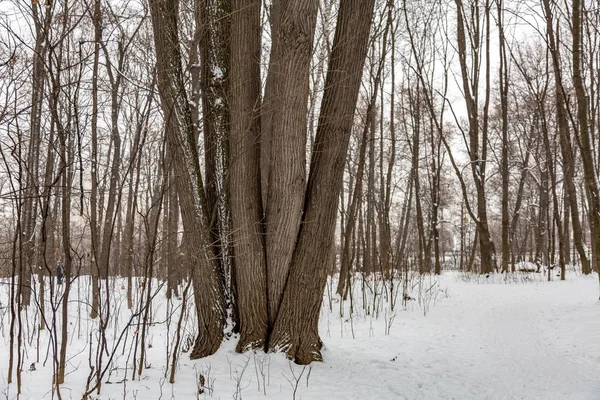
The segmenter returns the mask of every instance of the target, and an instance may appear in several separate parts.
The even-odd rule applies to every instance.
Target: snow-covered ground
[[[92,399],[357,399],[532,399],[589,400],[600,399],[600,306],[597,276],[583,277],[571,272],[565,281],[546,282],[544,274],[493,275],[489,277],[448,272],[439,277],[411,278],[407,293],[412,299],[403,304],[400,291],[393,311],[382,282],[365,281],[365,297],[361,294],[362,280],[356,279],[353,292],[353,313],[349,314],[350,300],[343,302],[330,294],[335,283],[326,290],[320,325],[324,345],[324,362],[305,367],[290,363],[282,354],[234,353],[235,339],[226,341],[216,355],[191,362],[186,354],[181,354],[174,385],[168,384],[166,354],[172,347],[180,300],[168,304],[161,293],[153,300],[152,324],[147,336],[147,361],[141,377],[131,380],[135,339],[140,333],[136,326],[125,326],[131,314],[123,300],[125,293],[119,280],[113,283],[113,314],[119,315],[119,324],[112,322],[107,330],[109,354],[118,336],[122,338],[115,352],[115,358],[103,380],[101,393],[93,395]],[[97,341],[97,322],[87,317],[85,301],[74,301],[69,337],[67,377],[61,391],[63,399],[81,399],[90,370],[88,341]],[[21,400],[52,399],[52,346],[48,347],[47,330],[40,335],[39,363],[36,348],[37,332],[31,328],[27,330]],[[0,317],[0,399],[16,399],[16,384],[7,385],[9,313],[4,292]],[[193,311],[189,316],[183,337],[193,337]],[[36,316],[32,311],[27,316],[32,327]],[[201,376],[204,382],[201,395],[198,390]],[[167,314],[172,316],[170,325],[165,322]],[[80,298],[86,283],[81,280]],[[76,286],[71,297],[78,297]],[[35,370],[28,370],[33,362]]]

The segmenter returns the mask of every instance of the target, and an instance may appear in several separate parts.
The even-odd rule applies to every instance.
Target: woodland
[[[131,381],[144,378],[156,328],[164,329],[168,338],[162,357],[165,378],[173,385],[183,359],[202,360],[231,345],[241,354],[282,354],[299,366],[324,361],[322,316],[339,302],[340,316],[364,312],[384,319],[389,335],[395,311],[416,300],[426,315],[432,295],[423,283],[447,273],[499,282],[566,280],[569,273],[588,279],[600,273],[600,6],[589,0],[0,0],[0,324],[6,357],[2,379],[18,397],[31,359],[49,369],[51,398],[70,398],[63,389],[73,371],[87,368],[80,397],[85,400],[101,392],[127,348],[125,374]],[[209,395],[205,372],[196,374],[197,395]],[[84,365],[75,368],[73,337],[80,339]]]

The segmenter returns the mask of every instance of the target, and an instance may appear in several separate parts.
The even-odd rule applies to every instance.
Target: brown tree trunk
[[[178,35],[178,12],[176,0],[150,0],[150,6],[157,60],[158,85],[166,126],[166,139],[174,158],[176,186],[180,200],[183,224],[192,242],[188,248],[190,262],[193,267],[194,293],[198,322],[198,335],[190,358],[198,358],[212,354],[217,350],[222,340],[225,317],[223,290],[219,268],[212,250],[209,220],[197,150],[196,137],[184,83]]]
[[[497,0],[497,22],[499,37],[499,52],[500,58],[499,73],[501,109],[502,143],[501,141],[502,151],[501,171],[502,181],[502,198],[501,202],[502,220],[502,255],[501,272],[508,272],[510,256],[510,228],[509,205],[509,173],[508,150],[509,145],[508,138],[508,70],[504,32],[504,13],[502,0]]]
[[[229,70],[229,50],[228,46],[230,18],[229,1],[225,0],[195,0],[195,7],[196,23],[199,34],[200,60],[200,84],[202,103],[202,116],[201,120],[203,128],[205,194],[214,250],[224,278],[229,266],[227,232],[228,216],[226,190],[228,155],[227,144],[229,133],[229,112],[227,91]],[[199,129],[200,121],[194,120],[195,129]]]
[[[121,42],[119,42],[118,63],[114,68],[110,62],[109,54],[105,46],[103,47],[107,63],[106,69],[111,85],[111,143],[114,153],[110,170],[109,186],[105,217],[102,232],[102,237],[101,250],[98,262],[99,274],[102,279],[107,279],[109,275],[110,263],[110,254],[113,243],[113,238],[117,209],[120,204],[121,195],[118,189],[120,176],[121,150],[121,135],[119,129],[119,111],[121,107],[120,103],[122,74],[121,73],[124,69],[126,46]],[[96,22],[101,25],[101,20]],[[115,70],[113,74],[113,67]]]
[[[94,53],[92,77],[92,106],[91,129],[91,166],[90,177],[91,181],[90,204],[90,224],[91,246],[91,266],[90,264],[92,283],[92,305],[90,313],[90,318],[96,318],[98,315],[99,297],[98,278],[98,266],[100,246],[99,238],[100,238],[98,211],[98,201],[99,197],[98,188],[98,114],[99,110],[98,87],[99,57],[102,32],[102,27],[100,17],[100,0],[94,0],[93,22],[94,28]]]
[[[301,364],[322,359],[320,349],[322,344],[318,334],[318,320],[326,278],[326,269],[330,248],[321,244],[330,242],[334,233],[339,195],[343,182],[343,167],[348,147],[352,123],[362,76],[362,70],[367,51],[374,0],[359,1],[346,1],[341,3],[331,57],[329,65],[318,128],[313,151],[302,225],[282,303],[269,343],[269,349],[281,349],[292,359]]]
[[[229,184],[234,253],[236,261],[235,282],[237,293],[236,304],[239,310],[240,338],[236,351],[242,351],[248,348],[262,348],[266,346],[268,324],[266,263],[262,220],[263,214],[261,197],[260,154],[260,121],[259,117],[260,91],[260,53],[261,49],[260,8],[260,0],[245,1],[233,0],[232,7],[230,54],[231,60],[229,101],[231,118],[230,145],[231,162]]]
[[[470,158],[471,169],[476,189],[477,208],[477,229],[479,233],[479,241],[481,260],[481,272],[488,273],[496,270],[496,256],[495,247],[490,236],[487,217],[487,200],[485,190],[485,174],[487,159],[487,134],[490,78],[489,73],[490,68],[489,53],[489,17],[490,11],[489,0],[485,5],[485,33],[481,32],[481,18],[479,6],[470,6],[470,15],[464,15],[464,6],[462,0],[455,0],[457,7],[457,25],[458,49],[463,88],[468,114],[468,124],[469,142],[468,151]],[[486,53],[485,62],[486,82],[485,101],[482,120],[480,120],[478,99],[479,95],[480,76],[479,65],[481,61],[481,50],[480,36],[485,38],[485,49]],[[466,26],[470,29],[475,29],[475,34],[469,34],[471,54],[467,51]],[[467,59],[469,55],[473,60],[472,72],[468,70]]]
[[[566,96],[563,85],[559,51],[557,41],[555,37],[553,25],[553,17],[550,4],[550,0],[543,0],[543,4],[546,18],[546,31],[553,69],[556,89],[555,97],[557,122],[560,141],[561,151],[563,158],[564,182],[568,198],[573,229],[574,242],[582,264],[582,271],[586,274],[590,272],[590,262],[586,252],[583,240],[583,236],[577,204],[577,194],[574,182],[575,167],[574,162],[574,154],[571,142],[566,106],[565,104]]]
[[[272,107],[272,132],[266,215],[266,246],[269,324],[271,328],[275,322],[288,276],[290,263],[299,232],[306,185],[306,152],[307,112],[309,88],[309,75],[317,13],[317,0],[281,1],[279,28],[275,32],[277,44],[274,49],[272,68],[276,81]]]
[[[584,181],[589,200],[592,250],[592,258],[595,262],[593,267],[600,277],[600,236],[600,192],[598,186],[598,179],[593,158],[593,149],[592,140],[590,134],[588,114],[588,102],[582,76],[582,13],[582,6],[580,0],[573,0],[572,21],[573,45],[573,79],[577,101],[577,113],[578,129],[575,130],[583,162],[584,176]]]
[[[370,124],[370,118],[374,115],[371,111],[371,103],[367,109],[365,123],[362,132],[361,140],[359,145],[358,160],[354,189],[352,194],[343,236],[344,239],[342,249],[340,264],[340,271],[336,293],[342,296],[346,293],[346,289],[349,283],[354,256],[352,246],[352,239],[355,234],[356,221],[358,212],[361,205],[363,181],[369,128]]]

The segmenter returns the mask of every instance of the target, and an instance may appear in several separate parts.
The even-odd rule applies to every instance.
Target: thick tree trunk
[[[228,157],[229,113],[227,90],[229,78],[229,53],[228,45],[230,20],[229,1],[225,0],[195,0],[195,7],[196,23],[199,34],[200,60],[200,84],[202,103],[202,116],[201,120],[203,128],[205,194],[213,245],[224,279],[229,267],[227,232],[229,214],[228,216],[226,189]],[[200,122],[194,120],[197,133]]]
[[[190,262],[193,267],[194,291],[198,321],[198,335],[190,358],[198,358],[212,354],[217,350],[222,340],[225,321],[224,296],[219,267],[212,250],[209,220],[197,151],[196,137],[184,83],[178,35],[178,13],[176,0],[150,0],[150,6],[157,60],[158,85],[166,126],[166,134],[167,144],[172,152],[174,161],[176,187],[179,195],[184,229],[189,235],[192,242],[188,248]]]
[[[279,27],[275,33],[277,44],[274,49],[272,68],[276,81],[272,107],[272,133],[266,215],[266,245],[269,323],[271,328],[275,322],[288,276],[290,263],[299,232],[306,182],[306,154],[307,112],[309,88],[309,76],[317,12],[317,0],[283,0],[281,4]]]
[[[239,314],[240,334],[237,350],[242,351],[248,348],[262,348],[266,346],[268,324],[266,263],[262,219],[263,214],[261,197],[260,156],[260,121],[259,117],[260,91],[260,33],[260,0],[245,1],[233,0],[232,5],[231,36],[230,47],[231,51],[230,90],[229,98],[231,122],[230,151],[231,157],[229,186],[234,252],[236,262],[235,281]]]
[[[343,167],[348,147],[352,123],[362,75],[362,70],[367,51],[374,0],[344,1],[340,5],[333,47],[329,65],[318,128],[312,157],[302,226],[293,258],[289,276],[280,310],[270,339],[269,348],[284,350],[288,357],[301,364],[323,359],[320,352],[321,344],[318,332],[318,320],[326,278],[326,269],[330,249],[322,243],[330,243],[335,230],[335,226],[339,193],[343,185]]]

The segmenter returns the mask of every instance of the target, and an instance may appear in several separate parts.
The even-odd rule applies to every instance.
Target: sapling
[[[303,366],[298,376],[296,376],[292,362],[288,362],[291,373],[292,378],[288,378],[285,374],[282,373],[282,374],[286,380],[291,384],[289,385],[293,388],[292,399],[295,400],[296,398],[297,390],[301,379],[303,375],[307,368],[307,366]],[[308,385],[308,378],[307,380],[307,387]]]

